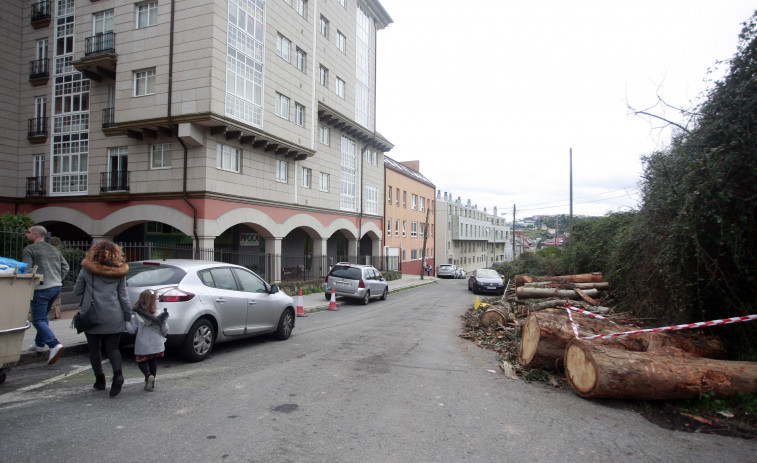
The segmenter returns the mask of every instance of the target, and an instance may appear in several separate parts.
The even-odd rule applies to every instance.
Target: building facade
[[[459,197],[455,200],[450,193],[437,191],[436,198],[437,234],[437,252],[440,254],[436,264],[453,264],[467,271],[490,267],[495,263],[513,260],[513,241],[512,230],[507,226],[506,219],[498,215],[497,207],[494,207],[491,215],[485,210],[480,210],[468,200],[466,204],[462,203]],[[520,254],[516,245],[516,257]]]
[[[435,185],[419,172],[419,161],[399,162],[385,155],[384,160],[385,170],[385,224],[384,255],[398,258],[398,269],[404,273],[420,275],[426,265],[435,268],[435,212],[434,199]]]
[[[119,0],[10,0],[2,5],[4,72],[1,157],[0,212],[25,213],[63,239],[132,241],[145,240],[191,244],[195,249],[224,248],[276,256],[273,265],[265,270],[272,282],[292,274],[320,276],[337,260],[380,257],[383,249],[384,155],[393,145],[376,131],[376,34],[393,21],[376,0],[340,0],[315,2],[303,0],[149,0],[136,2]]]

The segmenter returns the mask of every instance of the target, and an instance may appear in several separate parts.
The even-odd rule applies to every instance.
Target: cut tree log
[[[542,288],[520,287],[516,289],[516,296],[519,298],[553,298],[570,299],[579,300],[583,298],[574,290],[568,290],[553,288]],[[594,289],[583,290],[588,296],[593,297],[598,295],[598,290]]]
[[[664,347],[653,352],[639,352],[629,351],[613,346],[572,339],[565,350],[564,365],[569,382],[578,395],[588,398],[608,398],[642,400],[663,400],[700,398],[704,393],[713,393],[715,397],[730,397],[740,393],[751,393],[757,391],[757,362],[728,361],[703,358],[674,347]]]
[[[572,302],[566,299],[552,299],[541,302],[535,303],[528,305],[528,311],[537,311],[546,309],[551,308],[563,308],[566,304]]]
[[[503,326],[510,321],[512,317],[507,308],[500,306],[488,308],[481,317],[481,321],[482,325],[488,328],[495,328],[501,325]]]
[[[594,299],[587,294],[587,292],[581,289],[577,288],[573,289],[583,300],[587,302],[593,306],[599,306],[600,302]]]
[[[546,309],[529,314],[522,328],[519,355],[519,363],[526,368],[556,368],[564,357],[566,345],[576,337],[566,311],[558,309]],[[591,342],[598,345],[616,346],[629,351],[655,351],[668,347],[675,347],[699,356],[716,359],[726,358],[725,344],[716,336],[691,336],[677,332],[653,332],[633,335],[593,340]],[[579,326],[579,336],[584,337],[599,334],[607,334],[623,331],[622,327],[609,321],[578,314],[573,315]]]
[[[514,281],[515,285],[516,288],[524,285],[524,284],[533,282],[533,278],[528,275],[524,275],[520,274],[522,275],[515,275]]]
[[[603,282],[602,272],[593,272],[595,273],[576,274],[572,275],[550,276],[535,277],[535,281],[552,281],[565,282],[582,283]]]
[[[552,282],[546,281],[548,282],[535,282],[525,283],[520,286],[527,287],[550,288],[575,289],[573,288],[588,289],[595,289],[606,290],[610,288],[610,283],[608,282],[588,283]]]

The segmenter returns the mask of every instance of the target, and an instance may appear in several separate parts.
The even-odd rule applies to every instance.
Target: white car
[[[458,270],[456,266],[452,264],[442,264],[438,266],[436,276],[439,278],[458,278]]]
[[[158,312],[167,307],[169,329],[167,348],[178,347],[185,358],[194,362],[204,360],[216,342],[222,342],[271,333],[277,340],[289,339],[295,324],[295,305],[293,299],[274,285],[269,285],[258,275],[242,266],[220,262],[176,259],[131,261],[126,279],[128,296],[135,303],[146,288],[158,292]]]

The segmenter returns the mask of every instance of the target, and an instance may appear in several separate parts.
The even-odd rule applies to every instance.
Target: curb
[[[48,355],[47,351],[43,353],[33,352],[22,352],[18,361],[8,368],[13,368],[13,366],[21,366],[34,363],[42,363],[47,361]],[[77,355],[84,353],[88,353],[88,345],[85,343],[80,343],[78,344],[74,344],[70,346],[64,346],[64,349],[60,357],[65,357]]]

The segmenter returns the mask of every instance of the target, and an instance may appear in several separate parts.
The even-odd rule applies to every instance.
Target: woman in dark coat
[[[91,246],[81,263],[82,267],[78,275],[74,288],[74,294],[82,296],[82,311],[96,310],[100,323],[85,331],[92,367],[96,380],[93,387],[99,390],[104,390],[106,386],[101,357],[101,349],[105,352],[110,361],[113,372],[113,378],[109,396],[114,397],[120,393],[124,380],[122,373],[122,359],[118,348],[121,333],[126,331],[126,322],[132,319],[132,310],[126,288],[125,276],[129,269],[121,247],[109,241],[101,241]]]

